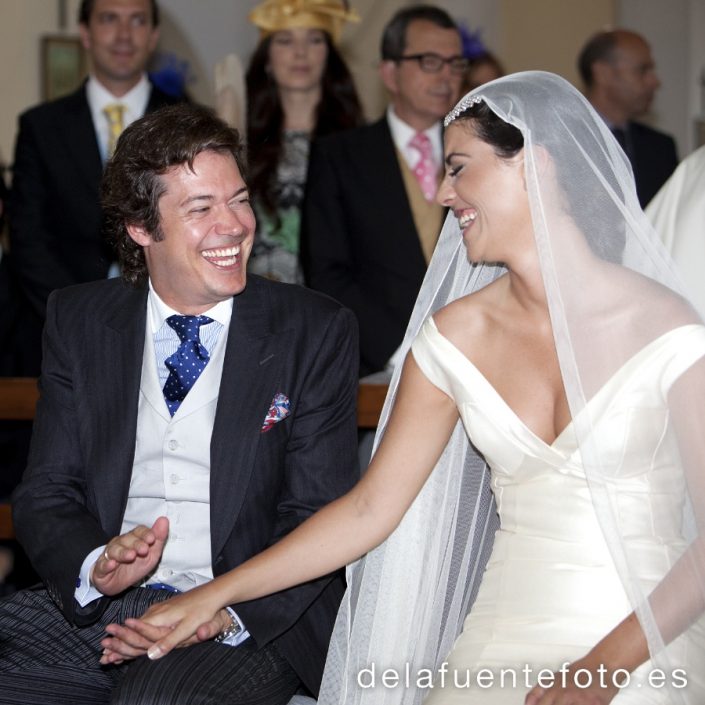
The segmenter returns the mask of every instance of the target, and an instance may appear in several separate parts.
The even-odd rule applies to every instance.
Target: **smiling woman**
[[[293,3],[288,0],[265,0],[250,13],[250,19],[261,32],[261,40],[251,58],[247,72],[247,116],[249,180],[258,224],[250,270],[270,278],[291,282],[303,281],[299,257],[300,210],[304,194],[310,141],[316,137],[363,124],[362,111],[351,76],[336,46],[346,22],[357,21],[357,16],[344,1],[322,2],[311,0]]]

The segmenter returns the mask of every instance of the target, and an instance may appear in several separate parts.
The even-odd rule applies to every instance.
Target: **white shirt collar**
[[[152,335],[156,334],[164,324],[167,318],[172,315],[184,315],[173,309],[164,302],[154,289],[150,278],[149,282],[148,305],[148,316],[149,324]],[[231,319],[233,307],[233,297],[229,298],[216,304],[210,309],[203,313],[227,328]]]
[[[387,108],[386,116],[395,147],[401,152],[410,168],[413,168],[420,157],[418,150],[409,147],[409,142],[415,135],[417,131],[397,116],[391,104]],[[438,168],[443,162],[443,148],[441,123],[440,121],[423,132],[429,137],[433,152],[434,160]]]
[[[92,75],[89,76],[86,87],[88,101],[91,108],[100,111],[107,105],[113,103],[119,103],[125,106],[126,112],[133,120],[142,116],[146,109],[150,94],[151,86],[146,74],[143,74],[137,84],[126,93],[119,97],[115,96]]]
[[[93,75],[89,76],[86,86],[86,95],[98,141],[101,150],[101,154],[105,155],[108,141],[108,122],[102,110],[109,104],[119,103],[124,106],[123,119],[123,126],[126,127],[144,115],[150,98],[151,86],[146,74],[143,74],[138,83],[125,94],[119,97],[112,95]]]

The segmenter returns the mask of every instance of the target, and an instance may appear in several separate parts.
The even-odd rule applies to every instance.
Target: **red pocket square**
[[[277,393],[274,397],[268,411],[261,429],[262,434],[269,431],[275,424],[288,416],[290,412],[290,401],[288,397],[281,393]]]

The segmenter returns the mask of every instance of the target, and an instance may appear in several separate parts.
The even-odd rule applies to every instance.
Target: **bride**
[[[705,392],[705,328],[680,292],[679,280],[639,207],[627,159],[599,117],[571,85],[553,74],[530,72],[501,78],[466,95],[446,119],[445,148],[446,174],[437,198],[450,211],[408,329],[406,362],[391,384],[372,463],[358,485],[267,551],[211,583],[152,607],[142,620],[129,620],[130,651],[116,638],[106,652],[116,661],[145,652],[158,659],[176,646],[211,638],[222,629],[224,606],[277,591],[348,564],[348,589],[332,639],[320,703],[476,703],[545,705],[563,703],[705,703],[705,511],[705,435],[701,430]]]

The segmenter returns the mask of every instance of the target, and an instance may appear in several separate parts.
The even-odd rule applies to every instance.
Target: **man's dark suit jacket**
[[[105,278],[111,262],[116,259],[103,236],[99,191],[103,168],[99,147],[84,85],[72,94],[31,108],[20,116],[13,168],[10,231],[13,265],[17,269],[20,281],[40,319],[44,317],[47,298],[52,290],[79,283]],[[178,101],[152,85],[147,112]]]
[[[302,259],[307,282],[311,287],[329,294],[355,312],[360,329],[361,375],[381,370],[402,341],[413,306],[426,270],[426,265],[387,121],[384,117],[371,125],[325,137],[313,143],[310,158],[302,225]]]
[[[275,542],[320,507],[349,489],[358,477],[356,412],[357,372],[357,337],[354,316],[336,302],[301,287],[281,284],[250,276],[245,291],[235,297],[211,442],[210,514],[213,573],[221,575]],[[68,288],[50,295],[44,336],[45,348],[38,405],[28,467],[12,502],[17,536],[53,599],[71,624],[88,624],[98,618],[109,598],[102,598],[81,610],[73,597],[80,566],[89,552],[120,533],[132,473],[147,306],[147,287],[135,289],[113,279]],[[235,607],[258,646],[273,640],[312,693],[318,689],[334,619],[344,588],[342,577],[337,574]],[[290,397],[290,415],[263,434],[261,429],[272,400],[278,392]]]
[[[636,181],[637,192],[640,203],[643,209],[671,175],[678,164],[677,150],[674,139],[669,135],[637,122],[629,122],[629,131],[631,147],[629,156]]]

